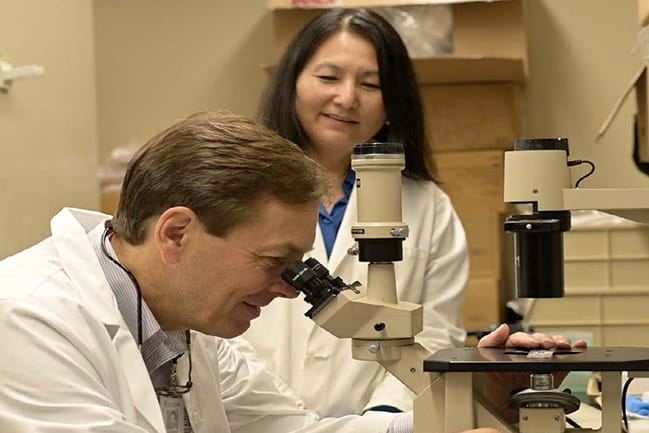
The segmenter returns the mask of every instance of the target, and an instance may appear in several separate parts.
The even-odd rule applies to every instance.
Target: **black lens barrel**
[[[312,318],[336,297],[345,284],[339,277],[333,278],[325,266],[312,257],[303,262],[299,261],[287,267],[285,271],[281,274],[283,280],[297,290],[303,292],[305,296],[304,300],[313,306],[305,315]]]
[[[563,232],[570,230],[571,226],[570,211],[553,211],[551,212],[541,212],[529,215],[512,215],[504,223],[505,230],[514,234],[515,246],[515,283],[518,298],[554,298],[564,296],[564,269]]]

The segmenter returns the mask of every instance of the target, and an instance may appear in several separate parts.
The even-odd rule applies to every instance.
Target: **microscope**
[[[421,305],[400,301],[397,297],[394,262],[403,259],[402,244],[408,234],[408,226],[402,221],[401,194],[401,172],[405,166],[405,156],[402,145],[397,143],[366,143],[355,146],[352,157],[352,167],[356,173],[357,212],[358,221],[352,225],[352,234],[358,245],[358,259],[368,263],[368,280],[366,286],[358,283],[347,284],[339,278],[333,278],[325,267],[312,258],[290,265],[282,275],[286,282],[305,294],[305,301],[313,305],[306,315],[338,338],[351,338],[352,356],[360,360],[377,361],[402,382],[416,395],[414,418],[416,432],[434,431],[429,428],[439,415],[432,408],[440,408],[431,390],[438,375],[423,372],[424,360],[432,354],[413,339],[423,329],[423,313]]]
[[[406,166],[402,145],[393,143],[366,143],[355,147],[352,157],[352,166],[357,176],[358,222],[352,226],[352,234],[358,244],[359,261],[368,262],[368,280],[366,286],[356,282],[349,284],[331,275],[324,266],[312,258],[289,266],[282,276],[286,282],[305,294],[305,301],[313,306],[305,314],[336,337],[351,339],[354,359],[377,361],[414,393],[414,433],[453,433],[478,427],[492,427],[504,432],[541,433],[566,431],[566,415],[580,407],[578,398],[555,389],[552,373],[562,371],[602,371],[602,422],[599,431],[606,433],[620,432],[621,371],[629,371],[629,377],[649,377],[649,348],[593,348],[557,352],[491,348],[459,348],[443,349],[432,354],[413,339],[422,329],[422,306],[397,300],[394,263],[402,259],[402,243],[408,234],[408,226],[401,221],[401,171]],[[509,217],[504,225],[515,237],[515,277],[518,297],[559,297],[563,295],[563,251],[562,232],[570,229],[570,209],[597,209],[649,223],[649,190],[571,189],[569,167],[578,163],[568,161],[568,139],[517,140],[514,151],[505,152],[505,201],[509,203],[526,203],[531,206],[531,213]],[[505,420],[479,390],[480,375],[487,372],[522,372],[530,374],[530,387],[512,396],[508,405],[519,413],[517,427]]]

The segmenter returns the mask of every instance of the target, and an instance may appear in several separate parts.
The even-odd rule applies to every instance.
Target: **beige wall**
[[[103,0],[94,2],[86,0],[0,0],[0,56],[15,65],[40,64],[46,68],[45,76],[17,81],[8,94],[0,94],[0,198],[3,204],[0,214],[0,259],[34,243],[49,234],[49,218],[64,205],[98,209],[99,199],[97,175],[98,167],[114,147],[131,143],[139,144],[175,120],[194,112],[210,108],[222,108],[253,116],[266,77],[261,67],[270,60],[270,18],[262,0],[230,1],[198,0],[183,2],[172,0]]]
[[[271,60],[271,21],[263,0],[196,0],[188,1],[166,0],[97,0],[95,4],[96,43],[98,82],[100,155],[104,160],[112,148],[133,142],[141,143],[175,120],[204,109],[221,108],[251,116],[255,114],[257,102],[267,78],[261,67]]]
[[[639,27],[636,10],[636,0],[528,0],[530,73],[526,91],[526,132],[529,137],[569,137],[572,158],[592,160],[597,166],[596,173],[581,187],[649,187],[649,178],[637,171],[631,159],[633,115],[635,111],[634,94],[630,95],[607,134],[599,141],[594,141],[598,130],[642,63],[631,55]],[[573,181],[587,169],[573,168]]]
[[[0,188],[0,259],[39,240],[49,234],[49,218],[62,206],[96,207],[98,203],[98,190],[95,179],[97,167],[96,110],[93,35],[92,4],[86,0],[0,0],[0,53],[2,59],[16,66],[36,64],[45,67],[45,76],[16,80],[8,93],[0,93]]]

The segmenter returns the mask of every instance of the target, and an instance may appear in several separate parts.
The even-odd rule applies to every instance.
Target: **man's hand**
[[[584,348],[588,345],[582,340],[577,341],[572,347],[570,340],[564,336],[550,336],[539,333],[529,334],[522,332],[517,332],[510,335],[510,331],[508,325],[502,323],[498,328],[482,338],[478,343],[478,347],[502,347],[514,347],[530,349],[540,348],[545,349],[557,349]]]

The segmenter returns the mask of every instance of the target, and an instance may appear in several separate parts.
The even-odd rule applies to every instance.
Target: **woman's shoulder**
[[[454,217],[456,213],[450,198],[439,185],[432,181],[426,180],[416,180],[403,177],[402,185],[402,206],[404,217],[411,223],[416,225],[418,220],[422,224],[426,224],[426,221],[432,222],[442,220],[447,220]]]
[[[404,200],[424,200],[427,202],[432,199],[437,201],[439,200],[448,201],[449,199],[447,195],[438,184],[430,180],[421,180],[404,177],[402,179],[402,196]]]

